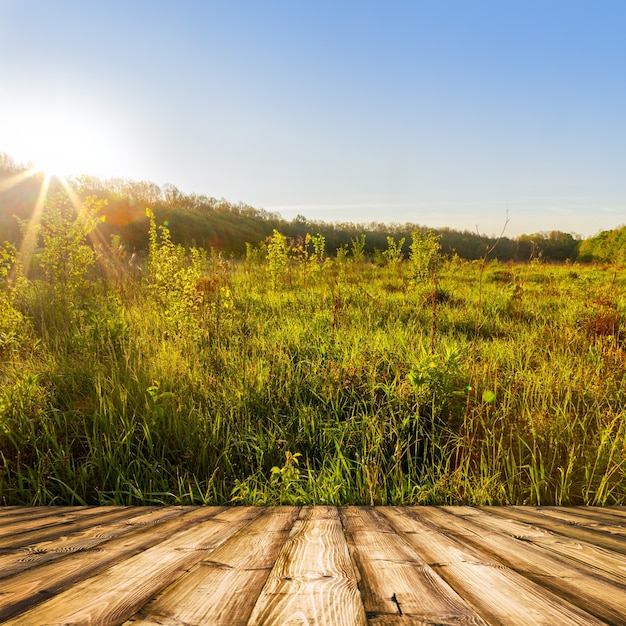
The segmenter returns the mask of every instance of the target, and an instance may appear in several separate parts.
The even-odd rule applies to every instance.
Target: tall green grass
[[[45,273],[16,281],[4,276],[0,298],[0,500],[4,504],[215,504],[219,503],[510,504],[623,504],[626,499],[626,349],[624,345],[625,277],[610,270],[575,266],[508,266],[451,260],[437,266],[437,282],[415,272],[409,260],[377,265],[343,255],[335,260],[299,255],[297,260],[226,262],[215,255],[182,250],[152,223],[150,254],[142,269],[123,267],[127,257],[103,258],[74,279],[71,303]]]

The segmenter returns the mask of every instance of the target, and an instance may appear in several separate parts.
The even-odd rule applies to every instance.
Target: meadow
[[[246,259],[225,260],[219,253],[172,244],[168,229],[151,219],[149,252],[139,259],[116,240],[97,242],[99,203],[87,199],[77,217],[66,202],[52,202],[28,254],[0,243],[0,503],[5,504],[544,504],[626,504],[626,351],[625,346],[626,274],[613,266],[510,264],[441,256],[434,235],[418,232],[404,247],[392,238],[375,259],[364,256],[362,237],[329,255],[321,234],[290,242],[277,231],[269,241],[249,246]]]

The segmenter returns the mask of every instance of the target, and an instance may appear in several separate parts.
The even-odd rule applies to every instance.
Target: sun
[[[108,157],[108,150],[106,138],[101,133],[97,125],[87,122],[83,119],[74,119],[70,116],[56,115],[50,118],[39,120],[39,126],[32,129],[30,158],[37,168],[49,175],[63,178],[87,173],[100,174]]]
[[[48,177],[66,178],[83,174],[98,176],[107,176],[114,161],[115,153],[111,135],[106,124],[79,111],[57,110],[52,111],[30,112],[14,122],[17,148],[11,154],[32,164],[35,170],[42,172]]]

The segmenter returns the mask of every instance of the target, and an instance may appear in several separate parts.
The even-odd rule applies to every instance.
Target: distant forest
[[[184,193],[169,183],[161,187],[153,183],[117,178],[103,180],[82,175],[69,182],[79,197],[96,196],[107,201],[103,214],[106,220],[98,227],[105,239],[116,234],[130,252],[141,252],[148,248],[148,221],[145,208],[152,208],[158,222],[168,224],[173,242],[217,251],[228,257],[245,257],[248,244],[255,246],[269,238],[275,229],[296,243],[309,234],[322,234],[325,238],[327,252],[331,255],[365,234],[365,253],[373,259],[388,247],[387,237],[392,237],[398,242],[405,238],[404,252],[407,252],[413,230],[432,231],[440,236],[439,240],[443,254],[470,260],[483,258],[489,250],[489,258],[505,262],[528,262],[536,259],[547,262],[567,262],[626,263],[626,225],[584,240],[560,231],[541,232],[510,238],[505,233],[499,238],[483,236],[476,232],[455,230],[451,228],[431,229],[424,225],[409,223],[383,223],[315,222],[301,215],[288,222],[278,214],[244,204],[202,195]],[[8,154],[0,153],[0,239],[19,244],[21,237],[20,221],[31,218],[37,205],[44,177],[41,173],[29,174],[29,166],[17,164]],[[51,179],[49,193],[63,190],[61,182]]]

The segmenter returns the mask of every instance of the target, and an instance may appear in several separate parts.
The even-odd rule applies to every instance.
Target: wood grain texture
[[[87,510],[83,514],[77,513],[59,514],[59,519],[55,522],[52,514],[34,520],[30,517],[23,526],[18,519],[10,525],[0,525],[1,529],[8,532],[0,537],[0,548],[3,552],[24,547],[41,541],[52,540],[65,534],[74,532],[83,528],[89,528],[98,524],[103,524],[115,520],[129,519],[137,515],[137,511],[129,507],[107,507],[101,512],[96,508]]]
[[[214,516],[214,511],[200,509],[190,512],[187,520],[187,528],[124,560],[94,576],[85,579],[59,594],[10,620],[4,623],[24,626],[40,626],[45,623],[56,624],[119,624],[132,615],[151,598],[176,579],[181,572],[189,568],[249,521],[260,514],[260,510],[249,507],[222,510]],[[45,588],[46,578],[37,582]]]
[[[351,555],[359,574],[359,584],[366,613],[369,620],[377,618],[379,623],[393,616],[415,619],[419,623],[456,624],[486,624],[450,586],[434,572],[424,559],[399,536],[379,513],[371,508],[342,507],[341,518]]]
[[[0,549],[0,579],[18,574],[23,571],[67,556],[71,553],[85,552],[114,538],[130,534],[141,528],[161,523],[180,516],[186,511],[181,507],[170,507],[172,508],[148,509],[144,512],[139,508],[120,512],[121,517],[109,514],[105,517],[93,517],[89,520],[78,521],[70,527],[64,527],[63,531],[47,532],[43,533],[44,537],[32,543],[17,547]]]
[[[517,508],[525,508],[530,510],[539,512],[548,511],[558,511],[565,512],[582,520],[582,523],[586,523],[591,520],[597,520],[604,523],[611,524],[623,524],[626,517],[626,511],[617,508],[593,506],[559,507],[555,506],[539,506],[537,507],[514,507]]]
[[[297,507],[273,507],[264,510],[263,514],[210,553],[208,558],[202,560],[132,618],[125,624],[179,624],[192,625],[209,623],[216,626],[235,626],[247,624],[255,604],[282,547],[288,537],[299,511]]]
[[[133,511],[128,508],[108,507],[100,511],[97,507],[81,510],[73,507],[69,510],[53,511],[44,515],[26,516],[17,518],[4,522],[0,526],[0,547],[7,547],[19,545],[32,541],[32,536],[51,536],[62,533],[67,528],[82,520],[88,523],[95,517],[101,518],[110,515],[121,517],[125,515],[133,515]]]
[[[382,508],[381,513],[404,540],[423,556],[436,572],[490,624],[521,624],[530,623],[538,625],[563,626],[589,626],[603,623],[537,584],[491,558],[482,552],[444,533],[437,527],[421,519],[418,511],[408,511],[399,507]]]
[[[47,517],[55,513],[60,516],[71,512],[84,510],[86,512],[96,508],[91,506],[34,506],[30,507],[24,506],[4,506],[0,508],[0,518],[3,524],[10,519],[18,519],[22,520],[33,519],[39,517]]]
[[[621,583],[626,583],[626,555],[595,545],[586,541],[580,541],[565,534],[561,534],[558,529],[563,530],[560,525],[552,525],[548,524],[534,525],[532,515],[524,522],[514,519],[506,519],[489,508],[482,508],[480,511],[487,514],[474,518],[480,523],[494,530],[505,533],[513,537],[542,548],[547,551],[570,560],[573,564],[594,569],[603,575],[611,578]]]
[[[15,625],[118,624],[146,626],[305,624],[409,625],[480,624],[575,626],[626,623],[626,509],[611,507],[327,507],[149,507],[0,507],[0,622]]]
[[[626,520],[619,521],[619,517],[612,515],[610,519],[603,515],[600,520],[596,514],[577,509],[573,512],[568,509],[551,509],[523,507],[487,507],[482,510],[511,519],[515,519],[539,527],[582,541],[588,542],[606,549],[626,554]]]
[[[248,623],[259,626],[281,625],[334,626],[356,626],[367,623],[346,541],[343,532],[337,509],[333,507],[307,507],[302,509],[261,593]]]
[[[487,514],[478,510],[467,507],[425,507],[419,511],[419,516],[437,527],[489,556],[497,562],[510,568],[592,615],[611,624],[626,624],[624,608],[626,604],[626,585],[616,583],[594,570],[580,566],[520,539],[515,538],[481,523]],[[417,513],[417,508],[410,507]]]

